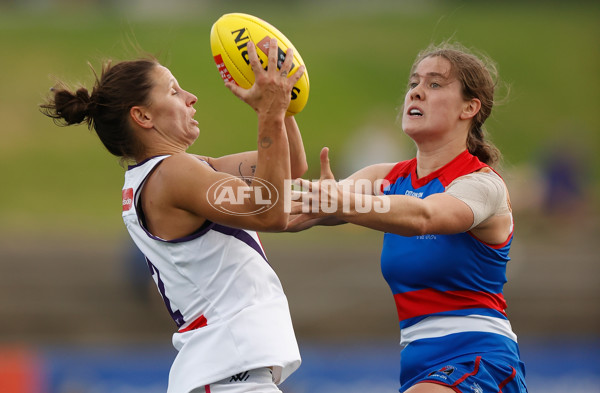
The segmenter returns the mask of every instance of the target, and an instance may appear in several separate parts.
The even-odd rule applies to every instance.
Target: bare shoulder
[[[392,169],[397,163],[380,163],[367,166],[357,171],[347,178],[352,180],[365,179],[375,181],[383,179]]]
[[[382,163],[380,164],[376,164],[370,165],[359,170],[347,178],[341,181],[342,184],[348,184],[353,192],[367,193],[373,195],[379,195],[383,190],[384,180],[387,175],[395,165],[395,163]],[[366,189],[364,188],[365,184],[363,182],[367,181],[371,185]]]
[[[376,172],[381,178],[385,177],[396,165],[397,163],[393,162],[395,163],[383,163],[372,165],[373,169],[372,170]]]
[[[167,162],[171,165],[179,166],[180,165],[184,166],[189,165],[196,166],[194,165],[200,164],[206,167],[206,164],[208,157],[183,152],[172,155],[164,160],[166,164]]]
[[[166,158],[162,162],[149,177],[145,187],[146,193],[150,193],[156,195],[161,195],[165,198],[170,200],[188,192],[197,192],[199,188],[203,188],[215,181],[213,177],[216,172],[205,162],[194,155],[185,153],[179,153]]]
[[[166,175],[175,179],[194,173],[211,172],[215,171],[209,166],[207,161],[203,157],[192,154],[184,153],[179,153],[166,158],[158,168],[162,175]]]

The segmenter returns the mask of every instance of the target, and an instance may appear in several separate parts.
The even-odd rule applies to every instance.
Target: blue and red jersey
[[[381,260],[382,273],[391,288],[396,304],[401,332],[402,358],[401,381],[403,386],[409,386],[417,380],[426,367],[435,367],[438,363],[475,353],[485,354],[487,358],[498,358],[521,368],[515,335],[512,331],[505,310],[507,306],[503,294],[503,287],[506,282],[506,269],[512,237],[512,233],[503,244],[495,245],[486,244],[468,232],[449,235],[432,234],[408,237],[385,232]],[[457,178],[477,171],[488,166],[466,150],[445,166],[422,178],[416,178],[417,158],[396,164],[385,178],[390,184],[383,189],[385,195],[406,195],[423,199],[433,194],[445,192],[446,187]]]

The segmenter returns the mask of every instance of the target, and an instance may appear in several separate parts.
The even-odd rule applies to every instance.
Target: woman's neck
[[[416,154],[417,162],[417,177],[422,178],[443,167],[467,149],[465,144],[458,144],[454,146],[450,145],[443,146],[437,149],[426,150],[418,149]]]

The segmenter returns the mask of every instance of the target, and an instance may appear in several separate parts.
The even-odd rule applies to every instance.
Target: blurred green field
[[[246,12],[264,18],[282,30],[299,50],[308,68],[312,91],[306,108],[297,118],[303,132],[310,168],[307,178],[318,177],[318,154],[321,146],[330,146],[335,176],[348,176],[348,146],[353,137],[363,130],[379,130],[405,150],[395,160],[407,159],[413,148],[396,123],[397,108],[401,104],[409,68],[419,49],[450,37],[486,52],[498,63],[502,79],[512,86],[508,101],[496,109],[486,127],[505,156],[505,169],[535,164],[548,143],[573,143],[589,166],[597,196],[600,173],[600,160],[594,150],[600,145],[600,24],[600,5],[592,3],[537,3],[522,5],[517,2],[344,2],[292,2],[284,3],[204,2],[183,12],[140,13],[138,8],[120,10],[83,7],[71,11],[0,8],[0,115],[4,121],[0,131],[0,166],[2,177],[0,200],[0,231],[90,231],[105,233],[122,230],[120,211],[122,171],[117,159],[106,152],[95,135],[83,127],[57,128],[36,109],[56,77],[89,85],[92,78],[87,62],[98,68],[104,58],[126,59],[132,55],[131,39],[156,56],[174,72],[181,85],[198,96],[196,119],[200,122],[201,136],[190,151],[215,156],[254,148],[256,123],[254,113],[224,88],[212,59],[208,38],[211,25],[224,12]]]

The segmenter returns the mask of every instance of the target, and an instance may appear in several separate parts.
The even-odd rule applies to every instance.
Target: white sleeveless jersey
[[[146,257],[151,273],[168,310],[179,329],[173,336],[173,345],[179,351],[170,371],[168,393],[184,393],[241,372],[262,367],[273,367],[275,382],[280,383],[300,366],[300,356],[292,325],[288,304],[280,282],[274,271],[268,263],[256,232],[237,229],[207,221],[198,231],[184,238],[166,241],[153,235],[145,228],[140,201],[141,190],[148,176],[167,156],[159,156],[130,167],[126,173],[123,191],[123,220],[134,242]]]

